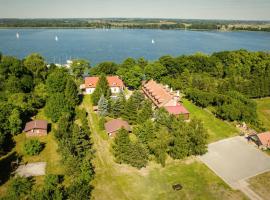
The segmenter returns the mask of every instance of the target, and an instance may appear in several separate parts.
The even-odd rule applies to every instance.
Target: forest
[[[239,50],[235,51],[229,51],[219,52],[208,55],[201,53],[197,53],[193,55],[184,55],[177,57],[173,57],[169,55],[160,57],[158,61],[149,62],[143,58],[135,59],[129,58],[118,64],[111,62],[103,62],[90,69],[90,75],[115,74],[121,77],[127,87],[132,89],[136,89],[140,88],[142,80],[148,80],[153,79],[168,85],[175,90],[180,90],[187,98],[200,107],[211,107],[212,112],[219,118],[230,121],[240,121],[248,123],[253,126],[262,129],[260,123],[257,118],[256,109],[256,103],[251,99],[270,96],[270,54],[266,52],[251,52],[244,50]]]
[[[11,56],[1,56],[0,69],[0,152],[0,156],[4,158],[0,160],[0,185],[4,182],[6,178],[11,178],[7,195],[1,199],[88,199],[91,192],[91,187],[90,183],[94,176],[94,168],[92,164],[93,155],[92,144],[90,137],[90,130],[86,111],[82,108],[77,108],[80,101],[80,97],[74,76],[70,74],[68,70],[59,68],[53,65],[47,66],[43,58],[38,54],[32,54],[21,60]],[[33,179],[20,177],[12,177],[8,168],[14,160],[20,159],[20,155],[10,156],[8,154],[14,146],[13,137],[22,132],[24,125],[42,108],[44,108],[45,116],[55,124],[52,127],[55,138],[58,144],[62,162],[65,167],[65,174],[46,174],[42,188],[35,188]],[[24,144],[26,153],[32,155],[38,154],[41,150],[40,143],[38,140],[30,140]],[[62,182],[67,179],[73,180],[67,185]],[[3,156],[7,153],[7,157]]]

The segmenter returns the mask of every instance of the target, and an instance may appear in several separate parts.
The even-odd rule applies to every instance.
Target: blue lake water
[[[119,62],[128,57],[132,57],[136,58],[143,57],[150,60],[158,59],[161,56],[169,54],[175,56],[186,54],[192,54],[196,52],[212,53],[217,51],[230,50],[234,50],[242,48],[254,51],[270,51],[270,32],[228,32],[206,31],[165,30],[117,29],[106,30],[100,29],[0,29],[0,50],[3,54],[16,56],[22,58],[33,52],[37,52],[41,54],[46,58],[47,62],[65,63],[67,59],[82,58],[90,60],[92,64],[109,60]],[[16,33],[19,33],[19,38],[16,37]],[[54,40],[57,35],[58,41]]]

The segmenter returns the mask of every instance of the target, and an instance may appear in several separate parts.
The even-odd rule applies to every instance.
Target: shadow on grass
[[[13,151],[11,152],[5,156],[3,156],[0,160],[0,186],[10,179],[10,177],[15,170],[16,170],[19,165],[21,158],[15,151]]]

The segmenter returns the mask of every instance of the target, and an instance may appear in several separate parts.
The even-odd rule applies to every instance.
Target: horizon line
[[[17,19],[28,20],[49,19],[47,20],[54,19],[154,19],[159,20],[157,19],[175,20],[200,20],[217,21],[244,21],[263,22],[270,22],[270,19],[220,19],[202,18],[180,18],[158,17],[119,17],[28,17],[30,18],[26,17],[0,17],[0,19]]]

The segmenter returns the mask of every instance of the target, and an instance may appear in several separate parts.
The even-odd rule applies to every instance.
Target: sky
[[[0,0],[0,18],[108,18],[112,17],[143,18],[169,18],[192,19],[227,19],[250,20],[270,20],[270,0]]]

